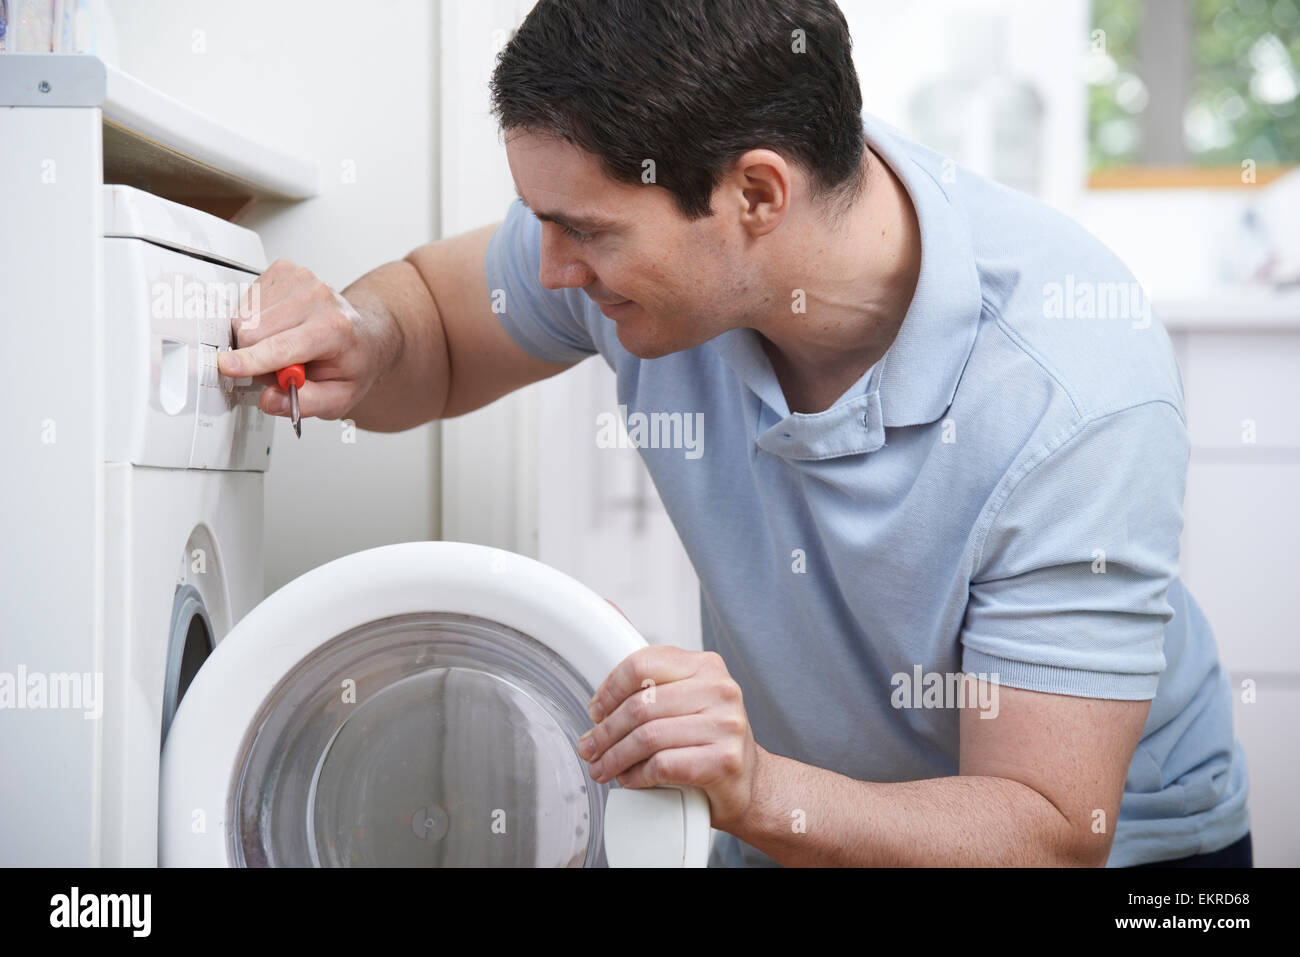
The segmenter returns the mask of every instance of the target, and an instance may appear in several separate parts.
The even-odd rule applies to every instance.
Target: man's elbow
[[[1096,833],[1093,829],[1093,823],[1090,819],[1082,823],[1071,825],[1067,834],[1063,836],[1058,846],[1058,866],[1071,867],[1101,868],[1106,866],[1113,841],[1113,835],[1109,833]]]
[[[1109,809],[1100,808],[1090,811],[1073,808],[1063,809],[1061,804],[1039,791],[1040,796],[1051,806],[1050,819],[1041,822],[1038,831],[1044,852],[1042,856],[1047,866],[1100,868],[1106,866],[1113,842],[1113,834],[1105,824],[1114,818]]]

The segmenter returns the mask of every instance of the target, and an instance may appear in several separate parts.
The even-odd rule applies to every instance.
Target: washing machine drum
[[[418,542],[372,549],[323,565],[280,589],[236,624],[196,675],[171,724],[161,760],[159,855],[164,866],[704,866],[709,852],[708,798],[694,788],[623,789],[593,782],[575,748],[590,725],[586,703],[616,664],[646,643],[621,614],[589,589],[553,568],[507,551],[460,543]]]

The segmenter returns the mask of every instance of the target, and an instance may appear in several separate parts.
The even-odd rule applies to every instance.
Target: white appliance
[[[218,375],[215,355],[229,348],[241,298],[266,264],[256,233],[128,186],[103,186],[102,486],[106,533],[95,557],[104,581],[103,637],[89,679],[102,675],[96,721],[67,708],[5,712],[5,753],[19,771],[0,790],[0,864],[179,865],[705,865],[709,843],[708,799],[696,789],[623,790],[593,783],[575,750],[590,695],[615,664],[645,642],[609,603],[554,569],[510,553],[455,543],[412,543],[358,553],[311,571],[262,602],[263,474],[270,462],[272,423],[256,406],[262,386]],[[35,537],[55,516],[28,514],[21,527]]]
[[[24,715],[23,748],[36,761],[76,754],[87,727],[94,728],[90,754],[48,764],[61,792],[89,796],[90,843],[82,842],[80,831],[39,820],[40,806],[0,814],[9,864],[75,863],[110,866],[154,866],[157,862],[157,801],[161,746],[177,704],[194,674],[213,647],[262,596],[263,476],[270,456],[271,421],[255,406],[261,387],[216,375],[216,351],[230,348],[231,293],[249,286],[266,265],[257,234],[127,186],[103,186],[104,336],[102,340],[102,464],[104,537],[99,555],[104,585],[104,623],[97,673],[103,677],[99,721],[79,728],[64,715],[49,711]],[[25,801],[21,777],[4,787],[4,803]],[[36,514],[34,523],[58,520]]]

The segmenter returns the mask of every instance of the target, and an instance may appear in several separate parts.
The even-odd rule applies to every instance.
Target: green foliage
[[[1261,165],[1300,164],[1300,97],[1294,96],[1295,80],[1300,77],[1300,0],[1188,0],[1188,10],[1193,19],[1193,48],[1187,52],[1193,71],[1192,88],[1184,110],[1185,162],[1193,166],[1236,166],[1249,157]],[[1145,11],[1143,0],[1093,0],[1092,27],[1105,52],[1090,53],[1088,98],[1089,168],[1095,170],[1135,164],[1143,133],[1143,97],[1135,92],[1162,79],[1142,75],[1144,66],[1139,59],[1139,36]]]

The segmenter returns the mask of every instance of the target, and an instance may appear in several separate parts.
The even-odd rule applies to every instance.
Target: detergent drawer
[[[105,461],[162,467],[233,470],[266,470],[269,461],[273,422],[256,406],[262,387],[247,379],[235,380],[217,373],[216,353],[232,348],[232,322],[256,322],[247,293],[258,274],[160,245],[158,241],[122,235],[104,237],[105,340],[104,369]],[[169,204],[194,216],[212,220],[206,214]],[[229,229],[248,232],[222,222]]]

